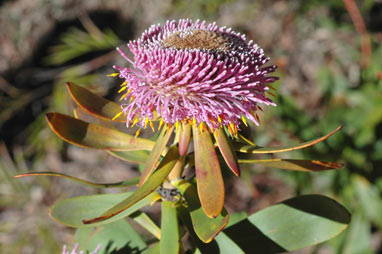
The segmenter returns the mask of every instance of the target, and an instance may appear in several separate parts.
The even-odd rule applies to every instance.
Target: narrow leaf
[[[195,153],[195,167],[197,183],[197,189],[201,204],[204,211],[208,217],[215,218],[221,213],[224,203],[224,185],[219,162],[210,133],[207,131],[200,132],[197,126],[193,126],[194,147]]]
[[[235,143],[234,148],[235,146],[235,151],[241,152],[244,153],[264,154],[269,153],[277,153],[284,152],[301,149],[314,145],[325,140],[335,133],[342,129],[343,125],[339,126],[335,130],[328,134],[324,136],[317,139],[311,141],[305,142],[301,144],[293,146],[289,146],[276,148],[267,148],[249,145],[247,145],[239,143]]]
[[[147,198],[138,202],[133,206],[116,216],[106,221],[104,221],[90,225],[84,225],[81,221],[85,218],[94,217],[102,213],[106,209],[115,205],[132,195],[131,191],[126,193],[110,194],[104,194],[81,196],[60,200],[53,205],[50,210],[50,216],[55,220],[60,223],[70,227],[76,227],[74,228],[83,227],[96,226],[112,222],[118,220],[135,212],[144,206],[148,205],[151,199]]]
[[[110,151],[109,149],[108,153],[117,158],[122,160],[134,163],[143,164],[146,162],[149,156],[149,154],[148,152],[144,150],[128,151]]]
[[[160,156],[166,147],[167,144],[170,138],[173,131],[172,127],[169,131],[167,128],[163,128],[146,162],[139,182],[139,186],[141,186],[148,178],[152,173],[156,167],[158,163]]]
[[[211,218],[206,215],[203,210],[200,203],[195,186],[185,180],[181,180],[173,183],[181,193],[185,199],[188,205],[187,209],[190,214],[193,228],[195,232],[199,239],[206,243],[212,241],[215,236],[226,226],[229,220],[229,216],[224,207],[222,211],[216,218]]]
[[[55,113],[48,113],[46,116],[48,122],[53,131],[62,139],[72,144],[87,148],[94,148],[98,149],[126,151],[135,150],[150,150],[154,147],[154,142],[150,140],[136,137],[111,129],[98,125],[85,122],[63,114]]]
[[[187,123],[182,123],[182,127],[180,132],[179,143],[179,152],[181,156],[185,155],[187,153],[188,149],[191,139],[191,125]]]
[[[72,82],[68,82],[67,85],[68,90],[74,101],[83,109],[87,112],[91,114],[101,118],[105,120],[112,120],[116,115],[122,111],[120,105],[112,101],[106,99],[93,93],[87,89],[76,84]],[[126,118],[123,114],[113,120],[115,121],[126,122]]]
[[[343,164],[339,163],[331,162],[327,162],[315,160],[304,160],[282,159],[266,159],[262,160],[250,159],[239,159],[239,163],[248,163],[261,164],[268,167],[272,167],[289,170],[308,172],[316,172],[325,170],[336,169],[343,167]]]
[[[160,240],[161,236],[161,230],[150,218],[146,213],[139,211],[138,211],[133,214],[128,217],[130,217],[136,222],[144,228],[154,236],[158,239]]]
[[[235,175],[239,176],[240,174],[240,170],[236,154],[233,149],[233,147],[223,128],[218,128],[214,134],[216,142],[223,157],[228,166]]]
[[[162,201],[162,207],[161,230],[162,232],[160,244],[160,253],[173,254],[178,254],[180,249],[180,239],[179,232],[177,215],[176,208],[172,206],[174,202],[166,201]]]
[[[81,184],[99,188],[120,188],[124,187],[131,186],[138,184],[139,178],[135,178],[124,181],[113,183],[96,183],[92,182],[65,174],[54,172],[29,172],[31,173],[26,173],[14,176],[14,178],[18,178],[28,176],[53,176],[66,178],[73,181],[77,182]]]
[[[177,161],[179,156],[178,149],[176,146],[172,146],[169,150],[164,158],[161,162],[157,169],[147,180],[142,186],[130,196],[124,200],[114,206],[105,212],[101,216],[91,219],[83,220],[83,223],[88,224],[99,222],[115,216],[119,214],[150,194],[164,181],[172,169],[175,165]]]
[[[106,99],[96,94],[87,89],[72,82],[68,82],[67,85],[68,90],[73,99],[76,103],[78,105],[84,110],[90,114],[108,121],[126,122],[126,118],[123,114],[119,114],[122,112],[121,105],[112,101]],[[153,120],[157,120],[158,118],[157,114],[154,110],[154,115]]]

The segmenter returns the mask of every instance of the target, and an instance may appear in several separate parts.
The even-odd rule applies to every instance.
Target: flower
[[[78,250],[79,245],[77,242],[74,247],[72,251],[71,252],[67,251],[67,248],[65,244],[63,247],[62,254],[83,254],[86,252],[82,251],[77,252]],[[101,248],[101,244],[99,244],[94,251],[89,253],[90,254],[98,254],[98,252]]]
[[[133,65],[133,68],[114,66],[119,72],[119,77],[125,80],[120,91],[124,93],[122,98],[128,102],[122,104],[122,110],[127,118],[126,124],[128,127],[137,124],[145,129],[149,122],[153,129],[152,120],[159,116],[162,123],[171,125],[186,121],[194,125],[207,126],[212,130],[216,129],[222,126],[227,126],[231,134],[236,133],[241,120],[247,125],[245,118],[250,119],[258,126],[259,120],[255,110],[260,109],[259,104],[276,106],[266,95],[271,83],[279,78],[267,75],[275,71],[276,65],[263,66],[268,62],[269,58],[265,56],[262,49],[251,41],[247,42],[245,36],[234,32],[230,28],[220,27],[213,23],[208,24],[198,20],[194,22],[188,19],[182,19],[178,21],[168,21],[163,25],[153,25],[143,33],[140,39],[129,42],[128,46],[134,57],[132,61],[121,49],[117,49],[124,58]]]

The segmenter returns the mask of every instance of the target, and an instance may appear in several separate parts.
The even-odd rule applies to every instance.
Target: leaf
[[[135,178],[124,181],[113,183],[96,183],[92,182],[65,174],[54,172],[29,172],[31,173],[26,173],[14,176],[14,178],[18,178],[28,176],[54,176],[66,178],[73,181],[77,182],[81,184],[99,188],[120,188],[135,185],[139,182],[139,178]]]
[[[182,123],[179,140],[179,150],[180,156],[182,156],[186,154],[188,150],[191,139],[191,125],[187,123]]]
[[[147,180],[141,187],[130,196],[120,202],[102,214],[101,216],[90,219],[83,220],[83,223],[90,224],[106,220],[117,215],[121,213],[136,203],[140,200],[144,198],[154,191],[166,178],[172,169],[175,165],[178,159],[179,154],[177,146],[172,146],[169,150],[164,158],[161,162],[157,169]]]
[[[180,239],[179,232],[177,215],[176,208],[172,206],[174,202],[168,201],[162,201],[162,208],[161,229],[162,231],[160,245],[160,253],[173,254],[178,254],[180,249]]]
[[[147,179],[152,173],[153,171],[156,167],[161,154],[164,151],[173,131],[173,128],[167,130],[167,128],[163,128],[149,156],[144,165],[143,171],[139,182],[139,186],[141,186]]]
[[[119,159],[133,163],[144,164],[147,160],[149,156],[149,154],[147,151],[143,150],[138,150],[134,151],[106,151],[110,154],[115,157]]]
[[[203,210],[200,203],[195,186],[188,182],[184,180],[179,180],[181,181],[173,182],[174,186],[179,190],[186,201],[188,206],[188,211],[190,214],[193,228],[195,232],[199,239],[206,243],[212,241],[215,236],[226,226],[229,220],[229,216],[224,207],[222,211],[216,218],[211,218],[206,215]]]
[[[146,213],[139,211],[136,212],[129,216],[130,217],[141,226],[144,228],[154,236],[158,239],[162,238],[161,237],[161,230],[150,218]]]
[[[347,228],[350,221],[350,214],[345,208],[334,200],[324,196],[318,195],[303,195],[286,200],[280,203],[264,209],[226,228],[209,244],[202,244],[198,241],[198,247],[202,253],[214,254],[247,253],[253,253],[254,245],[257,253],[265,253],[269,254],[294,251],[309,246],[315,245],[333,238]]]
[[[224,184],[221,172],[219,161],[209,132],[207,131],[200,132],[196,126],[193,126],[194,147],[195,153],[195,167],[197,183],[197,190],[202,207],[207,216],[213,218],[217,217],[221,213],[224,203]]]
[[[301,149],[314,145],[320,142],[325,140],[335,133],[342,129],[343,125],[339,126],[335,130],[328,134],[324,136],[314,140],[306,142],[303,143],[298,145],[290,146],[275,148],[267,148],[237,143],[234,144],[235,151],[246,153],[262,154],[271,153],[277,153],[284,152]]]
[[[261,254],[271,249],[273,254],[282,251],[292,251],[326,241],[334,237],[345,229],[348,225],[350,221],[350,214],[345,208],[334,200],[324,196],[318,195],[305,195],[289,199],[278,204],[262,210],[250,216],[246,219],[224,230],[225,234],[232,239],[245,251],[254,246],[262,245],[260,249]],[[269,241],[266,241],[260,239],[265,237]]]
[[[240,175],[240,170],[237,157],[236,158],[236,153],[234,152],[233,147],[223,128],[219,128],[214,133],[215,139],[218,145],[220,151],[226,163],[233,173],[238,176]]]
[[[76,231],[75,236],[76,240],[79,244],[79,249],[84,250],[93,251],[100,243],[101,247],[97,253],[140,253],[147,248],[147,244],[143,240],[136,230],[124,219],[105,225],[94,227],[80,228]]]
[[[85,122],[72,117],[57,113],[48,113],[46,116],[48,122],[53,131],[62,139],[70,143],[81,147],[98,149],[126,151],[135,150],[151,150],[154,145],[154,141],[136,137],[111,129],[98,125]]]
[[[93,115],[101,118],[105,120],[112,120],[116,115],[122,111],[121,107],[122,106],[114,102],[106,99],[93,93],[87,89],[76,84],[72,82],[68,82],[67,85],[68,90],[74,101],[83,109],[87,112]],[[126,122],[126,117],[123,115],[121,115],[113,121]]]
[[[55,220],[60,223],[70,227],[86,227],[100,225],[109,223],[120,219],[131,214],[139,209],[144,206],[148,205],[150,201],[149,198],[142,200],[123,212],[116,216],[106,221],[104,221],[91,225],[84,225],[81,221],[85,218],[94,217],[105,211],[108,207],[112,207],[133,194],[130,192],[126,193],[112,194],[105,194],[82,196],[75,197],[61,200],[57,202],[51,207],[50,212],[50,216]]]
[[[252,159],[239,159],[239,163],[249,163],[260,164],[268,167],[272,167],[289,170],[308,172],[317,172],[325,170],[336,169],[343,167],[343,164],[339,163],[331,162],[326,162],[315,160],[304,160],[282,159],[266,159],[262,160]]]

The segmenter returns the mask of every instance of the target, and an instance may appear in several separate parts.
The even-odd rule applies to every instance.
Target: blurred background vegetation
[[[48,217],[48,207],[60,198],[95,193],[92,189],[75,185],[63,179],[43,178],[12,180],[13,175],[29,171],[54,171],[73,175],[95,181],[114,181],[138,175],[136,167],[119,161],[99,151],[86,150],[66,144],[59,140],[47,126],[44,114],[50,111],[72,114],[73,105],[65,88],[65,81],[75,81],[110,99],[115,98],[119,84],[113,79],[107,78],[106,74],[111,73],[113,64],[127,65],[114,49],[117,45],[124,47],[127,41],[138,37],[151,23],[161,23],[169,19],[188,18],[215,21],[221,26],[228,26],[245,34],[263,48],[273,63],[279,66],[277,73],[281,78],[275,85],[277,92],[274,99],[278,106],[265,109],[261,116],[261,126],[254,128],[254,137],[257,144],[264,146],[288,145],[324,135],[339,125],[344,124],[343,130],[326,141],[311,148],[290,153],[288,157],[337,161],[345,163],[345,167],[337,171],[312,174],[284,172],[276,169],[246,167],[241,178],[227,178],[227,209],[231,211],[245,210],[252,212],[295,195],[309,193],[319,193],[335,198],[352,212],[352,223],[345,233],[327,243],[297,252],[328,254],[332,253],[355,254],[382,253],[382,0],[345,0],[341,1],[303,0],[286,1],[282,0],[193,0],[164,0],[160,1],[118,0],[100,1],[52,0],[9,0],[0,2],[0,247],[0,253],[60,253],[62,244],[74,245],[73,231],[57,224]],[[158,209],[154,208],[150,210],[155,219]]]

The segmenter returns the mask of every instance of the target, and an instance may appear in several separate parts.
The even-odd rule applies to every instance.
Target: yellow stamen
[[[125,99],[128,94],[129,93],[126,93],[121,96],[120,101],[124,99]]]
[[[234,130],[234,125],[232,121],[230,124],[231,129]]]
[[[126,87],[128,86],[124,86],[117,92],[120,93],[128,88]]]
[[[141,129],[142,128],[139,128],[136,133],[135,136],[136,137],[138,137],[140,133]]]
[[[178,130],[179,125],[179,121],[176,121],[175,126],[176,130]]]
[[[242,114],[241,118],[246,127],[248,127],[247,121],[246,120],[244,116]]]
[[[107,75],[109,77],[115,77],[119,75],[119,73],[112,73]]]
[[[130,88],[127,92],[127,94],[130,94],[132,92],[132,88]]]
[[[216,128],[214,132],[215,139],[217,139],[219,135],[218,134],[218,130]]]
[[[113,120],[117,119],[120,115],[121,117],[121,115],[123,112],[122,111],[118,113],[111,119]]]
[[[130,97],[129,103],[130,102],[132,102],[134,100],[135,96],[134,96]]]
[[[126,86],[127,82],[126,80],[125,82],[124,82],[120,85],[121,87]]]
[[[170,125],[172,124],[167,124],[167,131],[169,132],[170,131],[172,126]]]
[[[144,126],[145,130],[147,126],[149,119],[148,121],[148,117],[146,117]]]
[[[218,121],[221,125],[222,121],[222,120],[220,116],[218,114]]]
[[[203,122],[201,122],[199,126],[200,130],[200,133],[204,132],[203,131]]]
[[[152,121],[149,121],[150,126],[153,131],[154,133],[155,131],[155,129]]]
[[[194,116],[193,119],[193,125],[196,125],[196,120]]]
[[[135,118],[133,123],[131,127],[134,127],[139,120],[138,118]]]
[[[162,126],[164,121],[163,122],[163,118],[161,118],[158,129],[158,132],[160,130]]]

